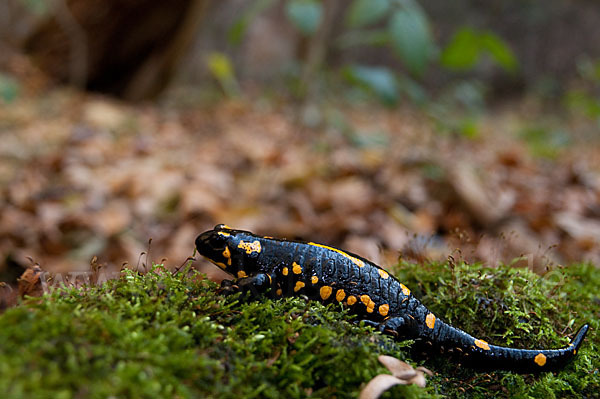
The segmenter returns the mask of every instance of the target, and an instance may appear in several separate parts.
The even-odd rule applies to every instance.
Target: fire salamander
[[[490,369],[502,369],[520,372],[537,372],[561,369],[576,355],[588,329],[588,325],[583,325],[568,346],[558,349],[543,350],[531,349],[518,349],[492,345],[442,321],[413,296],[408,288],[382,268],[359,256],[328,246],[311,242],[306,243],[258,236],[246,231],[232,229],[225,225],[217,225],[213,230],[207,231],[198,236],[195,243],[199,253],[228,273],[236,277],[235,281],[225,280],[222,285],[231,292],[243,291],[257,294],[269,293],[275,297],[300,295],[325,303],[340,302],[348,306],[351,312],[380,331],[398,337],[414,339],[417,345],[452,354],[468,365]]]

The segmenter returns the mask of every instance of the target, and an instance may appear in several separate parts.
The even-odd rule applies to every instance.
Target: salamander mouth
[[[201,234],[196,238],[195,243],[197,249],[200,254],[204,256],[212,259],[215,253],[223,252],[225,249],[225,243],[223,239],[217,235],[217,234],[214,230],[210,230]]]

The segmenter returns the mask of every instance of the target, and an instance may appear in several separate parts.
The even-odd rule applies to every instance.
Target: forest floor
[[[12,282],[33,262],[52,272],[87,269],[91,260],[117,270],[125,263],[138,266],[141,252],[151,252],[142,261],[164,263],[173,269],[192,255],[194,236],[221,223],[267,235],[316,241],[342,247],[381,264],[395,264],[398,258],[415,261],[455,259],[495,266],[505,262],[527,267],[541,274],[553,265],[590,261],[600,265],[600,138],[597,124],[582,117],[556,116],[532,99],[496,107],[480,117],[467,134],[456,133],[452,121],[410,106],[389,110],[376,105],[325,103],[316,110],[300,115],[297,104],[267,98],[224,100],[210,104],[175,95],[156,105],[131,105],[98,96],[57,89],[37,96],[23,96],[0,108],[0,281]]]
[[[384,367],[377,363],[377,354],[388,354],[434,370],[424,391],[414,386],[393,388],[410,397],[500,396],[593,397],[598,393],[598,271],[594,265],[600,264],[600,140],[597,123],[575,115],[554,116],[533,98],[493,108],[464,130],[426,110],[407,106],[391,110],[376,105],[328,103],[301,113],[297,104],[268,98],[224,100],[212,103],[174,96],[154,105],[130,105],[100,96],[57,89],[37,96],[23,96],[0,108],[0,282],[0,309],[16,303],[16,282],[27,266],[40,265],[21,278],[21,294],[40,295],[40,272],[81,272],[118,271],[124,264],[144,272],[159,262],[172,271],[192,257],[194,237],[220,223],[273,236],[314,241],[342,247],[388,267],[441,317],[494,343],[526,347],[560,347],[582,322],[592,322],[590,333],[577,361],[562,373],[528,377],[506,372],[479,373],[442,361],[419,361],[406,354],[404,346],[340,319],[339,310],[297,300],[243,304],[223,300],[206,279],[156,271],[142,276],[130,271],[121,279],[90,289],[70,289],[5,310],[0,319],[0,389],[16,397],[35,397],[49,390],[64,398],[110,393],[134,397],[179,396],[220,392],[222,396],[353,397]],[[201,260],[191,262],[215,282],[225,277],[218,269]],[[340,363],[357,365],[340,375]],[[327,356],[315,358],[315,345]]]
[[[243,302],[236,296],[223,297],[210,280],[196,272],[174,274],[159,266],[144,274],[125,269],[121,278],[88,288],[56,290],[44,298],[32,298],[0,314],[0,390],[10,399],[124,397],[133,399],[162,397],[185,398],[353,398],[375,399],[391,379],[395,383],[420,382],[421,386],[397,384],[382,396],[410,398],[597,398],[600,387],[600,318],[599,307],[600,275],[592,264],[580,264],[539,277],[527,269],[504,266],[493,268],[462,264],[405,264],[391,270],[438,316],[491,343],[524,348],[556,348],[566,346],[578,327],[588,321],[591,329],[573,362],[560,371],[536,374],[475,370],[445,356],[421,357],[408,350],[412,341],[396,341],[354,321],[340,304],[323,305],[297,298]],[[383,367],[380,355],[388,356]]]

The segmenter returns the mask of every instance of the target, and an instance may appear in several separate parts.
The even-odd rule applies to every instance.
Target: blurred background
[[[587,261],[600,263],[600,3],[590,0],[491,0],[487,1],[403,0],[173,0],[1,0],[0,5],[0,280],[13,283],[27,266],[37,263],[47,271],[89,270],[90,262],[110,269],[162,262],[175,269],[193,254],[194,236],[221,223],[267,235],[323,242],[344,248],[385,265],[395,264],[398,258],[414,262],[441,260],[516,264],[543,273],[551,266]],[[195,264],[218,278],[217,271],[198,260]]]

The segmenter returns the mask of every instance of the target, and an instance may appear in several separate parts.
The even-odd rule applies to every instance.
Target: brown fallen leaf
[[[359,399],[376,399],[380,397],[383,393],[392,387],[396,385],[403,384],[403,381],[391,375],[384,374],[380,374],[373,378],[363,389],[360,393]]]
[[[582,217],[572,212],[560,212],[554,215],[554,219],[557,226],[563,230],[572,237],[579,240],[584,239],[591,239],[600,242],[600,221]]]
[[[7,308],[15,305],[17,301],[17,294],[10,285],[4,282],[0,281],[0,313]]]
[[[421,387],[425,387],[425,379],[423,373],[426,373],[432,375],[431,371],[423,367],[415,369],[410,365],[391,356],[381,355],[377,358],[392,374],[395,377],[408,381],[409,385],[413,383]]]
[[[486,176],[478,176],[477,170],[475,166],[465,161],[454,164],[448,165],[447,168],[449,178],[448,182],[452,187],[456,195],[456,199],[464,204],[467,209],[479,223],[491,225],[504,218],[515,200],[509,196],[501,196],[497,193],[493,194],[491,189],[485,184]]]
[[[43,290],[41,278],[41,275],[43,271],[40,266],[34,265],[26,270],[21,276],[18,280],[18,290],[20,298],[25,296],[25,295],[38,297],[43,295]]]
[[[425,387],[426,383],[424,374],[432,375],[431,371],[423,367],[415,369],[408,364],[393,357],[385,355],[380,355],[378,359],[393,375],[381,374],[376,376],[366,385],[360,393],[359,399],[377,399],[387,390],[396,385],[407,385],[414,384],[420,387]]]

